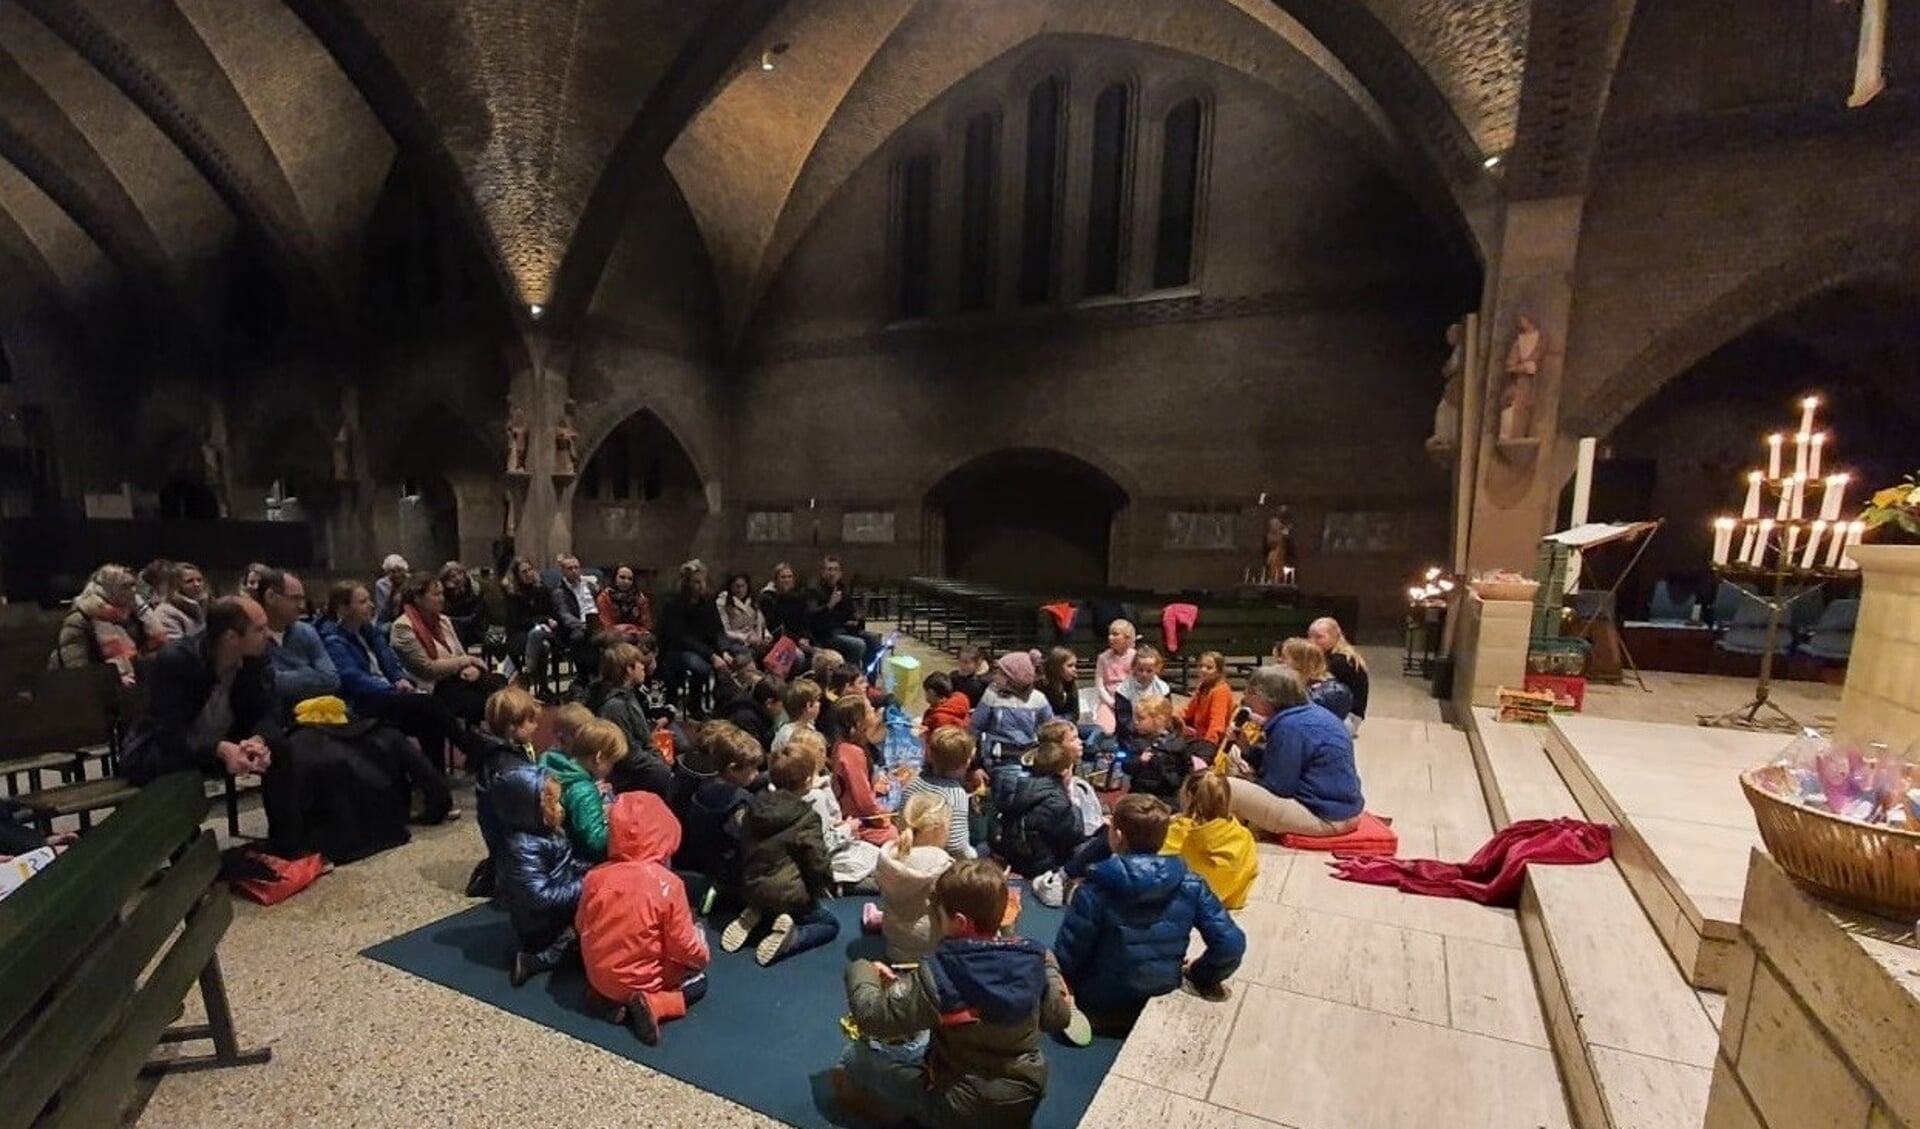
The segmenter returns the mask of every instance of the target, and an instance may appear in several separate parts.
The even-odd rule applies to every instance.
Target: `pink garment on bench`
[[[1071,631],[1076,610],[1072,603],[1063,601],[1042,605],[1040,610],[1047,613],[1053,620],[1059,632],[1063,635]]]
[[[1498,832],[1465,863],[1391,858],[1338,858],[1331,865],[1334,876],[1348,881],[1394,886],[1405,892],[1441,897],[1459,898],[1487,905],[1512,907],[1516,904],[1526,867],[1531,864],[1583,864],[1603,861],[1611,856],[1611,827],[1568,818],[1549,820],[1522,820]]]
[[[1162,613],[1163,640],[1168,653],[1177,653],[1180,647],[1180,637],[1196,625],[1200,609],[1192,603],[1174,603],[1164,606]]]

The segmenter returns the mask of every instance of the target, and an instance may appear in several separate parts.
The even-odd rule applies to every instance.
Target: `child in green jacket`
[[[556,748],[543,754],[540,764],[561,784],[562,803],[566,814],[566,832],[578,857],[594,863],[606,860],[608,832],[605,810],[609,792],[604,783],[613,769],[628,753],[627,739],[617,725],[599,718],[580,724],[563,752]]]

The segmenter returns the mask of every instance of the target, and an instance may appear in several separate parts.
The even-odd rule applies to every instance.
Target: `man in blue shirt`
[[[281,569],[268,568],[257,577],[256,597],[266,613],[269,640],[268,656],[273,672],[276,695],[283,710],[289,712],[299,702],[309,698],[337,694],[341,685],[337,670],[314,626],[303,618],[307,612],[305,587],[298,577]]]

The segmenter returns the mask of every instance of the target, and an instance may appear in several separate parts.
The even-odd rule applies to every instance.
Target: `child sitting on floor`
[[[1204,772],[1189,775],[1181,790],[1181,814],[1171,820],[1160,853],[1180,856],[1194,873],[1200,876],[1228,911],[1244,908],[1260,867],[1253,832],[1230,814],[1230,789],[1223,774]]]
[[[973,838],[970,828],[971,794],[965,778],[973,762],[976,748],[973,736],[966,728],[944,727],[926,734],[926,759],[920,774],[909,782],[906,788],[906,797],[909,801],[917,795],[931,793],[947,803],[950,814],[949,830],[945,842],[946,850],[955,858],[973,858],[983,854],[984,841]]]
[[[1152,796],[1127,795],[1116,806],[1108,840],[1114,856],[1092,865],[1074,893],[1054,944],[1058,964],[1078,1004],[1098,1030],[1120,1033],[1129,1028],[1149,999],[1178,989],[1184,975],[1199,994],[1215,998],[1244,955],[1245,937],[1209,887],[1177,857],[1161,854],[1171,816],[1165,804]],[[1206,950],[1182,970],[1191,932],[1199,931]]]
[[[877,847],[893,843],[897,833],[889,812],[883,808],[876,794],[873,760],[870,750],[882,731],[880,716],[864,696],[848,694],[835,703],[834,714],[841,739],[834,747],[829,766],[832,792],[839,809],[846,818],[857,821],[856,836]]]
[[[809,679],[799,679],[789,684],[783,704],[786,720],[776,731],[768,754],[773,757],[782,751],[795,732],[802,729],[817,730],[817,722],[821,713],[824,694],[820,683]]]
[[[695,786],[688,797],[683,839],[673,861],[677,870],[697,875],[707,888],[695,900],[707,910],[724,899],[730,906],[739,904],[744,811],[751,796],[749,790],[766,760],[757,742],[748,733],[726,722],[709,722],[701,728],[698,746],[701,757],[714,771]]]
[[[755,949],[755,960],[763,966],[806,950],[830,943],[839,932],[838,919],[820,903],[832,894],[833,867],[818,815],[806,798],[819,769],[823,748],[817,733],[802,734],[771,759],[771,787],[748,801],[743,821],[744,839],[742,874],[743,912],[722,932],[721,947],[726,952],[736,952],[764,922],[771,926]]]
[[[541,765],[560,786],[566,819],[564,825],[578,857],[592,864],[606,858],[608,830],[604,813],[611,788],[604,783],[615,765],[628,755],[627,739],[615,723],[595,718],[579,726],[565,752],[549,751],[542,756]]]
[[[1099,700],[1096,722],[1104,732],[1112,736],[1117,730],[1115,704],[1120,685],[1129,678],[1133,670],[1137,633],[1133,623],[1124,619],[1113,620],[1108,629],[1108,647],[1097,656],[1095,662],[1095,686]]]
[[[586,705],[579,703],[568,703],[557,708],[552,716],[553,743],[548,751],[564,751],[568,746],[581,726],[593,720],[596,715]]]
[[[1021,876],[1032,879],[1063,866],[1087,839],[1066,782],[1072,775],[1073,757],[1061,744],[1039,744],[1023,767],[1016,764],[995,770],[992,779],[992,797],[998,816],[993,852]]]
[[[1053,716],[1045,696],[1035,689],[1036,667],[1032,657],[1027,652],[1010,652],[996,662],[992,683],[973,711],[972,726],[979,737],[981,758],[989,768],[1017,761],[1020,755],[1038,744],[1037,728]]]
[[[1178,796],[1182,785],[1193,769],[1190,742],[1175,723],[1170,701],[1165,696],[1151,695],[1137,701],[1131,732],[1126,743],[1127,752],[1126,765],[1130,791],[1172,800]]]
[[[469,759],[468,766],[474,773],[475,800],[478,822],[487,854],[471,871],[465,891],[467,897],[492,898],[496,891],[497,863],[505,837],[498,814],[490,799],[491,782],[503,771],[533,763],[537,756],[531,744],[542,711],[539,703],[530,693],[517,687],[507,687],[490,695],[484,707],[482,724],[478,730],[478,755]]]
[[[909,797],[902,812],[904,828],[894,846],[882,851],[876,874],[881,902],[863,907],[863,927],[881,932],[886,941],[888,960],[896,963],[920,960],[932,950],[936,939],[929,902],[936,880],[954,861],[945,846],[951,814],[950,805],[937,793],[928,791]]]
[[[636,791],[619,795],[608,814],[609,862],[592,869],[583,880],[575,924],[594,1008],[616,1022],[625,1022],[644,1045],[658,1044],[660,1023],[679,1018],[705,994],[709,950],[702,930],[693,917],[681,879],[666,866],[682,839],[680,826],[657,793]]]
[[[1134,740],[1137,724],[1132,715],[1145,697],[1169,698],[1171,694],[1170,688],[1160,676],[1162,663],[1158,650],[1143,644],[1136,648],[1128,677],[1115,688],[1115,718],[1114,735],[1123,747]]]
[[[973,703],[962,693],[954,689],[949,675],[936,672],[927,676],[923,683],[924,696],[929,705],[922,718],[922,731],[929,735],[940,728],[948,726],[966,727],[969,723]]]
[[[1226,733],[1233,709],[1233,694],[1226,677],[1226,663],[1221,651],[1207,651],[1200,655],[1196,665],[1200,681],[1180,717],[1182,728],[1189,738],[1217,745]]]
[[[1040,727],[1038,734],[1041,745],[1055,744],[1065,749],[1071,759],[1071,771],[1067,781],[1068,791],[1084,836],[1090,837],[1104,830],[1107,819],[1106,809],[1093,785],[1081,772],[1086,748],[1078,727],[1073,721],[1057,718]]]
[[[879,962],[855,961],[844,973],[850,1012],[861,1033],[872,1039],[897,1039],[928,1030],[931,1039],[923,1061],[904,1060],[861,1039],[851,1044],[832,1082],[843,1111],[885,1124],[908,1118],[930,1129],[992,1125],[1027,1125],[1045,1094],[1047,1074],[1040,1033],[1067,1030],[1074,1017],[1065,984],[1049,952],[1032,940],[997,935],[1010,898],[1005,876],[989,861],[955,862],[934,884],[933,908],[940,942],[915,970],[901,973]]]
[[[1326,709],[1344,722],[1353,709],[1353,693],[1331,674],[1324,653],[1310,639],[1292,636],[1275,647],[1274,656],[1280,664],[1293,670],[1307,690],[1310,701]]]
[[[956,666],[949,676],[953,691],[966,695],[969,711],[977,705],[991,683],[992,669],[987,645],[981,642],[969,641],[961,644],[956,651]]]
[[[517,988],[536,974],[557,968],[578,947],[573,921],[587,864],[576,858],[565,830],[566,818],[560,781],[539,765],[523,764],[500,773],[492,781],[489,798],[496,811],[502,839],[496,860],[496,885],[519,943],[513,958],[510,981]]]
[[[861,820],[847,816],[840,807],[834,791],[833,778],[826,768],[827,747],[824,738],[815,731],[802,731],[795,734],[788,747],[803,746],[814,759],[816,778],[804,797],[818,815],[824,840],[830,853],[835,893],[855,891],[872,893],[874,888],[870,882],[879,860],[880,848],[860,838]]]

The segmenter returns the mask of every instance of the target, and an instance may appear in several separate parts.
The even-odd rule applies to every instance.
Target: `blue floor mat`
[[[847,1044],[838,1022],[846,1012],[842,972],[849,959],[877,959],[884,954],[880,937],[861,935],[857,923],[863,899],[855,897],[827,902],[841,923],[841,934],[830,944],[764,969],[753,962],[751,944],[733,955],[719,951],[717,925],[706,932],[713,956],[710,993],[682,1019],[663,1025],[661,1045],[649,1049],[624,1027],[602,1022],[585,1013],[585,975],[576,967],[513,989],[506,978],[515,940],[503,913],[481,905],[368,948],[363,955],[638,1062],[774,1118],[805,1128],[861,1125],[837,1112],[828,1076]],[[1120,1039],[1100,1038],[1087,1048],[1075,1048],[1049,1037],[1043,1049],[1051,1072],[1048,1091],[1033,1125],[1042,1129],[1071,1129],[1077,1125],[1119,1051]],[[1063,914],[1039,905],[1028,895],[1018,925],[1020,933],[1050,944]]]

